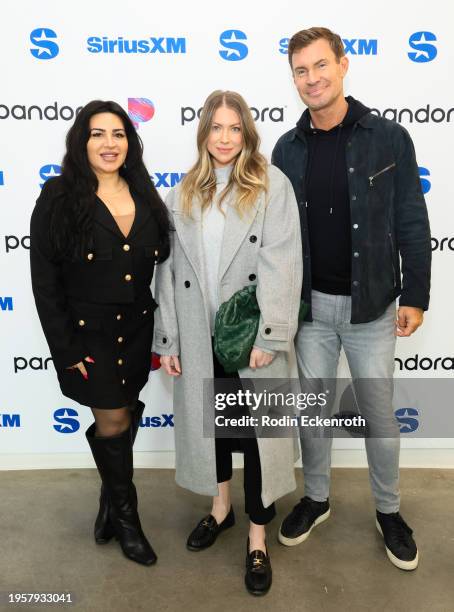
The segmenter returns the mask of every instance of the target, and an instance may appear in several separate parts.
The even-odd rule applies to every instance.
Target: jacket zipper
[[[373,187],[373,180],[380,175],[387,171],[396,166],[396,163],[392,163],[378,172],[373,175],[369,177],[368,176],[369,180],[370,187]]]

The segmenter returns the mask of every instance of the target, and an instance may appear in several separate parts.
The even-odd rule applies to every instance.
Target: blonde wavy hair
[[[203,210],[209,206],[213,200],[216,189],[216,179],[213,162],[207,147],[207,143],[212,127],[214,114],[219,107],[226,107],[236,112],[239,117],[243,139],[243,147],[235,162],[228,182],[217,201],[220,208],[224,199],[234,190],[235,196],[235,207],[240,217],[251,210],[261,192],[267,192],[268,187],[267,162],[264,156],[259,152],[260,140],[252,115],[243,97],[238,92],[217,90],[209,95],[204,104],[197,132],[197,138],[198,160],[185,176],[181,184],[181,192],[182,212],[187,216],[191,216],[193,202],[198,202]]]

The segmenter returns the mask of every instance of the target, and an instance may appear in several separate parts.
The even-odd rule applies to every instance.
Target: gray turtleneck
[[[202,240],[204,259],[204,266],[206,286],[210,315],[211,334],[214,334],[214,325],[216,313],[220,305],[219,300],[218,286],[219,268],[225,221],[226,201],[222,202],[221,211],[217,202],[219,195],[225,187],[228,182],[233,166],[228,166],[215,169],[216,179],[216,193],[210,206],[205,209],[202,219]]]

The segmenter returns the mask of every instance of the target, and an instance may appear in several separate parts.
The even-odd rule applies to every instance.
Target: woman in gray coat
[[[170,258],[156,272],[156,298],[159,306],[155,320],[154,349],[161,357],[162,366],[168,374],[175,377],[174,395],[176,463],[176,483],[197,493],[214,496],[211,513],[203,518],[189,536],[186,546],[191,550],[201,550],[213,544],[220,532],[234,524],[234,515],[230,500],[230,481],[232,474],[231,450],[241,450],[244,454],[245,502],[250,524],[246,562],[246,587],[251,594],[265,594],[271,586],[271,566],[265,540],[265,525],[275,516],[274,501],[295,488],[294,471],[294,444],[291,438],[227,438],[203,437],[204,379],[232,378],[231,385],[241,388],[241,379],[265,379],[288,378],[293,339],[297,330],[302,280],[302,259],[299,214],[290,181],[276,168],[268,165],[259,151],[259,137],[248,106],[241,96],[234,92],[215,91],[206,100],[200,119],[197,136],[198,160],[179,185],[168,194],[167,203],[175,228]],[[220,305],[247,285],[255,285],[260,314],[259,330],[251,352],[249,366],[232,375],[226,373],[214,354],[212,344],[215,315]]]

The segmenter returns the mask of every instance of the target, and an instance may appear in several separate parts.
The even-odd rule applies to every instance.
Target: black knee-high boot
[[[93,424],[87,429],[86,436],[111,505],[110,516],[116,536],[126,557],[144,565],[151,565],[158,559],[142,531],[137,509],[137,500],[136,491],[132,479],[133,473],[132,433],[130,428],[115,437],[95,437],[95,425]]]
[[[94,528],[94,536],[97,544],[103,544],[108,543],[115,534],[113,525],[110,516],[110,504],[103,485],[101,487],[99,502],[99,509]],[[138,399],[134,404],[134,408],[131,412],[131,428],[133,445],[136,438],[142,416],[146,405]]]

